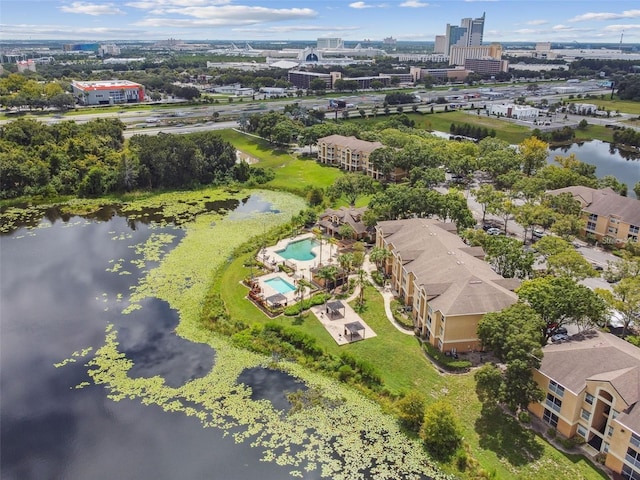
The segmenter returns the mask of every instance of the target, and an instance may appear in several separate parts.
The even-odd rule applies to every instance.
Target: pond
[[[74,386],[90,381],[82,358],[61,368],[53,366],[81,348],[103,345],[106,325],[113,324],[117,330],[121,349],[135,364],[128,374],[132,377],[161,376],[167,385],[178,386],[206,374],[215,362],[215,353],[211,346],[189,342],[176,335],[177,314],[165,301],[149,298],[141,302],[141,308],[127,315],[120,314],[127,302],[127,293],[143,272],[154,267],[158,262],[140,262],[140,255],[133,246],[163,235],[165,252],[175,247],[185,232],[175,227],[156,227],[143,223],[134,224],[113,212],[100,220],[70,216],[53,222],[42,217],[34,230],[22,227],[0,238],[0,315],[2,332],[0,347],[2,405],[0,429],[2,478],[8,480],[56,478],[81,479],[205,479],[209,478],[242,479],[256,477],[277,480],[288,477],[288,471],[275,464],[260,461],[262,452],[246,442],[239,444],[216,428],[203,428],[199,420],[179,413],[169,413],[154,405],[146,406],[137,399],[114,402],[107,397],[107,389],[92,384],[78,390]],[[281,393],[295,386],[283,375],[268,377],[270,389],[265,393],[280,392],[274,399],[281,409],[285,406]],[[235,206],[253,204],[264,210],[263,200],[241,201]],[[304,478],[317,478],[309,472]]]
[[[596,176],[599,178],[609,175],[615,176],[619,181],[627,184],[628,190],[628,196],[635,197],[633,190],[635,183],[640,182],[640,155],[622,151],[608,143],[597,140],[581,143],[576,143],[566,147],[557,147],[551,148],[547,161],[552,164],[556,155],[568,156],[573,153],[580,161],[596,166]]]

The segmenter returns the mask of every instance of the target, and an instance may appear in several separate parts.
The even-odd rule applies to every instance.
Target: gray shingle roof
[[[402,261],[404,268],[415,275],[417,284],[424,286],[431,306],[445,315],[481,314],[500,310],[515,303],[517,299],[516,294],[501,284],[503,277],[494,272],[488,264],[479,258],[477,249],[471,249],[456,235],[444,229],[436,221],[429,219],[416,218],[412,219],[379,222],[378,226],[388,244],[392,246]]]
[[[586,386],[587,381],[602,381],[609,382],[626,404],[632,406],[616,418],[620,423],[635,431],[640,433],[640,409],[638,405],[640,398],[640,349],[613,335],[599,332],[595,332],[587,338],[556,344],[544,346],[544,355],[540,369],[542,373],[576,394],[580,393]]]
[[[584,211],[599,215],[607,216],[614,215],[619,216],[621,220],[632,225],[640,226],[640,200],[622,196],[618,194],[608,187],[603,189],[595,189],[584,186],[573,186],[554,190],[547,192],[550,194],[557,195],[563,193],[571,193],[575,198],[581,202]]]
[[[329,136],[318,139],[318,143],[324,143],[338,145],[343,148],[350,148],[352,151],[370,153],[375,150],[384,146],[381,142],[371,142],[358,139],[353,136],[331,135]]]

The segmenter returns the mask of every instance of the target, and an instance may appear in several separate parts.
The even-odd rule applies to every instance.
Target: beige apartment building
[[[579,436],[587,442],[585,448],[593,454],[601,453],[605,455],[605,465],[628,480],[640,480],[640,349],[625,341],[607,333],[595,332],[584,339],[544,346],[544,355],[540,369],[534,372],[534,379],[545,394],[545,398],[539,403],[530,404],[529,410],[558,431],[562,435],[569,438]]]
[[[640,200],[619,195],[610,188],[598,189],[582,186],[573,186],[550,191],[548,193],[554,195],[565,193],[570,193],[581,203],[583,218],[585,222],[585,228],[582,233],[588,236],[592,236],[599,242],[613,244],[623,244],[629,241],[637,242],[639,238],[640,224]]]
[[[494,272],[484,260],[484,253],[481,247],[468,247],[455,232],[455,223],[441,223],[433,219],[414,218],[410,219],[379,222],[376,228],[376,245],[391,252],[392,256],[385,265],[385,272],[389,275],[392,290],[412,311],[415,333],[442,351],[464,352],[481,349],[477,333],[478,324],[485,313],[499,311],[517,302],[517,296],[513,291],[521,283],[514,279],[506,279]]]
[[[318,139],[317,143],[318,153],[318,161],[325,164],[336,166],[344,170],[351,172],[363,172],[368,175],[377,180],[383,180],[385,177],[384,173],[376,169],[370,159],[371,153],[377,149],[385,146],[382,143],[365,141],[352,136],[348,137],[339,135],[332,135]],[[406,176],[406,171],[397,168],[390,172],[388,176],[390,180],[395,181]]]

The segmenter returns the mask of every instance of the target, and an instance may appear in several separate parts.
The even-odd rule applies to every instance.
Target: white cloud
[[[366,4],[366,3],[362,1],[358,1],[356,2],[350,3],[349,6],[350,8],[359,9],[369,8],[373,8],[373,5]]]
[[[149,10],[154,10],[163,7],[183,7],[225,5],[230,4],[232,0],[142,0],[125,3],[125,5],[134,8]]]
[[[126,38],[131,39],[138,39],[148,37],[150,32],[139,29],[131,29],[104,27],[73,27],[72,31],[68,25],[57,25],[9,24],[0,24],[0,37],[10,39],[30,39],[34,38],[39,39],[80,39],[84,40],[89,39],[122,39]]]
[[[177,27],[194,27],[198,28],[207,27],[249,25],[277,21],[306,19],[315,17],[318,13],[308,8],[275,9],[253,6],[242,6],[226,5],[224,6],[212,6],[176,8],[166,8],[162,13],[185,16],[194,18],[153,17],[140,20],[135,25],[147,27],[165,27],[173,25]]]
[[[125,13],[112,3],[98,4],[76,1],[78,2],[73,2],[69,5],[64,5],[60,7],[60,10],[66,13],[85,14],[94,16],[109,15],[123,14]]]
[[[429,7],[430,5],[429,3],[421,2],[418,0],[408,0],[398,5],[401,7],[417,8],[424,7]]]
[[[602,30],[606,32],[626,32],[632,30],[640,30],[640,24],[618,24],[616,25],[610,25],[603,28]]]
[[[523,35],[522,34],[528,35],[526,34],[532,34],[538,32],[538,30],[532,29],[522,28],[524,29],[518,29],[513,31],[513,33],[519,34]]]
[[[317,31],[322,32],[329,36],[326,25],[279,25],[281,26],[261,27],[242,27],[231,29],[236,32],[255,33],[286,33],[300,31]],[[347,26],[343,27],[331,26],[332,31],[339,32],[355,30],[359,30],[359,27]]]
[[[571,22],[592,21],[612,20],[616,19],[631,18],[635,18],[640,17],[640,10],[628,10],[621,13],[603,12],[590,12],[574,17],[567,21]]]
[[[535,20],[527,21],[526,24],[529,25],[533,25],[533,26],[546,24],[549,22],[546,20],[539,19],[541,20]]]

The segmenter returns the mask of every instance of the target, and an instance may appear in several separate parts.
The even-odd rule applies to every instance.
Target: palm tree
[[[333,253],[333,247],[336,246],[337,246],[338,242],[336,238],[334,237],[330,237],[328,241],[329,242],[330,254],[330,258],[332,257]]]
[[[329,283],[331,282],[332,287],[334,286],[338,271],[337,267],[333,265],[328,265],[320,268],[316,273],[316,277],[323,279],[323,284],[328,294],[329,292]]]
[[[364,294],[365,288],[368,283],[367,277],[367,273],[364,269],[359,269],[357,273],[356,282],[356,287],[360,288],[358,303],[361,307],[364,303]]]
[[[351,253],[346,253],[338,256],[338,262],[342,270],[348,273],[351,271],[353,262],[353,254]]]
[[[343,239],[348,238],[352,238],[355,233],[354,229],[351,225],[347,224],[343,224],[339,229],[339,233],[340,235]]]
[[[387,260],[392,257],[392,253],[388,250],[384,248],[375,246],[371,251],[369,255],[370,260],[375,263],[378,271],[382,270]]]
[[[320,247],[319,262],[321,266],[322,263],[322,248],[323,240],[322,242],[323,237],[321,229],[317,227],[316,227],[312,229],[312,233],[314,234],[316,239],[319,241]]]

